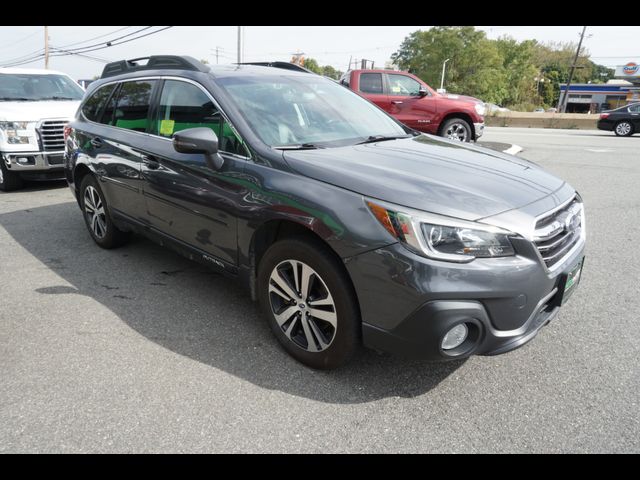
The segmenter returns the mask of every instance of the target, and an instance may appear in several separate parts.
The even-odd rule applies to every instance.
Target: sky
[[[383,67],[402,42],[412,31],[431,28],[427,26],[244,26],[244,61],[290,60],[293,53],[302,52],[308,57],[313,57],[322,65],[329,64],[340,70],[346,71],[350,58],[374,60],[376,67]],[[86,53],[90,58],[71,55],[50,58],[49,68],[65,72],[76,79],[90,79],[100,74],[106,62],[160,54],[186,54],[216,64],[216,47],[218,47],[218,63],[234,63],[237,59],[237,26],[177,26],[124,44]],[[588,26],[584,44],[595,62],[609,66],[623,65],[630,61],[640,62],[640,26]],[[141,30],[144,26],[52,26],[48,28],[51,48],[77,48],[89,45],[104,46],[104,42]],[[44,47],[44,26],[0,26],[0,66],[21,58],[27,58],[38,54]],[[519,40],[534,39],[541,41],[578,41],[582,26],[477,26],[491,38],[507,35]],[[21,68],[44,68],[44,59],[40,59],[21,66]],[[163,27],[153,27],[118,41],[123,41],[158,30]]]

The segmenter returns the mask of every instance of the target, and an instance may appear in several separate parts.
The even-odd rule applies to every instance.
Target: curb
[[[519,153],[524,150],[523,148],[517,145],[513,144],[512,146],[505,150],[503,150],[503,153],[512,154],[510,155],[515,155],[518,153]]]

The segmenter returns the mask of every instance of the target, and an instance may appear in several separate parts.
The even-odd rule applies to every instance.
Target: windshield
[[[219,83],[229,94],[256,135],[266,144],[273,147],[322,147],[339,146],[358,143],[372,137],[380,138],[406,136],[407,132],[394,120],[366,100],[340,85],[317,75],[299,76],[272,76],[252,77],[229,77],[218,79]]]
[[[0,101],[31,101],[54,100],[80,100],[85,92],[74,81],[64,75],[46,74],[0,74]]]

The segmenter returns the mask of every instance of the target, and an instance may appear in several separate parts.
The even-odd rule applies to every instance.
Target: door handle
[[[154,157],[147,155],[143,155],[142,158],[142,162],[148,169],[155,170],[159,168],[160,167],[160,163]]]
[[[90,144],[95,148],[100,148],[102,147],[104,143],[102,139],[98,137],[95,137],[90,140]]]
[[[395,105],[403,104],[403,101],[392,101],[391,103]]]

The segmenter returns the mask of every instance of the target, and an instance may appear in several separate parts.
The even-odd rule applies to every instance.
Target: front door
[[[421,84],[413,78],[407,75],[387,73],[389,88],[389,96],[391,108],[390,113],[401,122],[410,127],[424,132],[435,133],[435,126],[433,122],[437,112],[436,105],[436,100],[428,90],[426,96],[420,96],[420,90]]]
[[[246,189],[239,180],[245,167],[246,149],[222,113],[215,105],[210,95],[196,84],[181,80],[164,80],[151,128],[152,138],[146,149],[142,163],[147,221],[152,227],[206,254],[205,259],[226,269],[237,265],[237,224],[236,211]],[[219,171],[210,170],[202,154],[180,154],[174,150],[171,138],[174,132],[195,127],[209,127],[218,135],[220,152],[225,161],[223,167]]]

